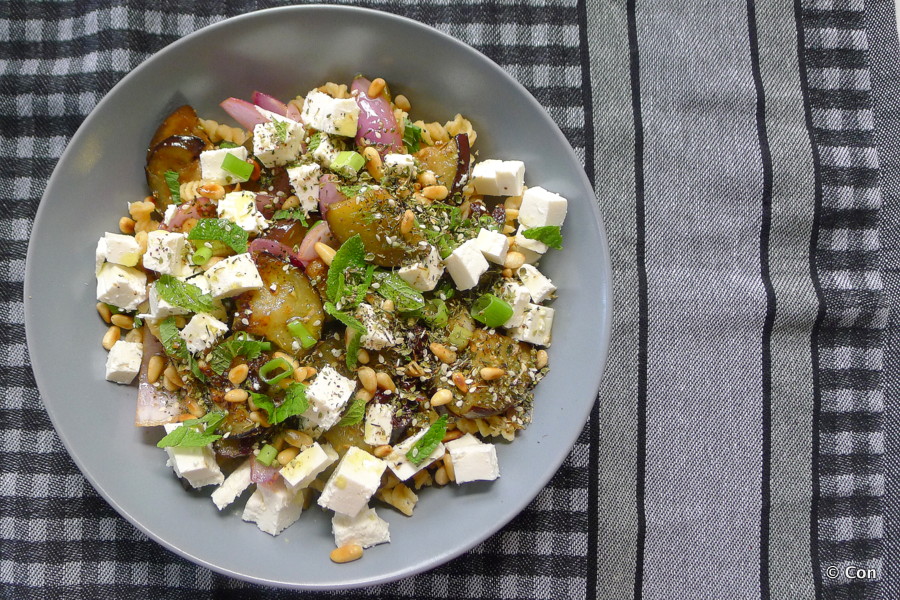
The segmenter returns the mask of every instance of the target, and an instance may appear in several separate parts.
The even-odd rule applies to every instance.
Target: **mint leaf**
[[[229,368],[234,357],[240,355],[247,357],[248,360],[252,360],[258,357],[262,351],[271,349],[271,342],[253,340],[245,333],[239,334],[228,340],[221,342],[214,348],[209,357],[208,361],[213,371],[220,375],[224,374]]]
[[[329,268],[326,284],[326,290],[327,296],[332,302],[336,302],[340,298],[339,291],[341,286],[340,278],[349,269],[355,268],[360,269],[365,268],[365,247],[359,234],[357,234],[345,241],[337,251]]]
[[[322,133],[318,132],[311,136],[307,144],[307,152],[313,152],[319,146],[322,140]]]
[[[562,238],[560,226],[541,226],[524,230],[522,234],[525,238],[539,241],[554,249],[562,249]]]
[[[217,428],[226,418],[226,414],[219,412],[211,412],[199,419],[191,419],[186,421],[180,426],[162,438],[157,444],[158,448],[175,447],[203,447],[223,437],[214,433]]]
[[[374,278],[378,285],[376,292],[385,298],[393,301],[396,308],[399,312],[412,312],[422,309],[425,305],[425,300],[421,292],[413,288],[404,280],[394,272],[390,271],[380,271],[375,273]]]
[[[403,137],[402,137],[404,144],[407,148],[408,152],[412,154],[419,150],[423,141],[422,129],[411,122],[408,119],[404,119]]]
[[[175,322],[175,318],[170,316],[159,323],[160,341],[167,355],[181,360],[187,362],[190,356],[185,343]]]
[[[343,185],[338,187],[341,194],[350,199],[354,198],[360,195],[363,185]]]
[[[294,209],[280,209],[274,212],[272,220],[299,220],[304,227],[308,225],[306,218],[307,216],[306,212],[300,208],[296,208]]]
[[[282,144],[287,142],[288,128],[288,124],[284,121],[277,119],[273,119],[272,123],[276,133]]]
[[[337,310],[334,304],[330,302],[325,302],[324,307],[326,312],[353,331],[347,350],[346,361],[347,368],[356,369],[358,358],[357,356],[360,346],[361,337],[367,333],[365,326],[357,319],[353,316]]]
[[[293,383],[288,387],[284,400],[280,405],[276,406],[273,400],[266,395],[250,392],[250,396],[254,404],[258,407],[264,409],[267,413],[270,424],[276,424],[284,422],[290,417],[303,414],[309,408],[309,404],[306,394],[306,386],[300,383]]]
[[[208,313],[214,310],[211,295],[205,293],[197,286],[180,280],[168,274],[162,274],[155,284],[157,294],[164,300],[170,304],[197,313]]]
[[[181,203],[179,174],[174,171],[165,171],[164,177],[170,192],[172,202],[177,205]]]
[[[218,149],[235,148],[239,147],[239,145],[229,141],[225,140],[222,141],[218,143]]]
[[[356,398],[345,412],[340,421],[335,425],[339,427],[344,427],[358,424],[362,421],[365,415],[366,403],[362,398]]]
[[[188,240],[218,241],[223,243],[230,247],[233,251],[239,254],[246,252],[249,234],[244,230],[232,222],[226,219],[202,218],[197,221],[197,223],[188,235]]]
[[[431,425],[427,431],[406,454],[407,459],[416,466],[424,461],[437,447],[446,434],[447,426],[447,415],[443,415]]]

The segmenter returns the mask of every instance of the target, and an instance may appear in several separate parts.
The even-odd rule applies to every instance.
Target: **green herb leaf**
[[[189,355],[189,362],[191,371],[194,376],[199,380],[206,383],[208,380],[205,374],[200,370],[198,361],[191,355]]]
[[[159,323],[160,341],[167,355],[181,360],[187,362],[189,358],[190,354],[177,326],[174,317],[168,317]]]
[[[288,124],[284,121],[277,119],[272,119],[272,123],[276,133],[282,144],[287,142],[288,128]]]
[[[326,292],[328,297],[332,302],[336,302],[339,298],[340,278],[348,269],[355,268],[361,269],[365,267],[365,247],[359,233],[345,241],[341,246],[336,253],[329,268],[326,284]]]
[[[239,254],[246,252],[249,234],[244,230],[231,221],[224,219],[204,218],[198,220],[195,226],[188,235],[188,240],[218,241],[223,243],[230,247],[233,251]]]
[[[256,359],[262,351],[271,349],[271,342],[252,340],[247,333],[240,333],[235,336],[218,344],[212,351],[209,357],[208,361],[213,371],[220,375],[224,374],[229,368],[234,357],[240,355],[247,357],[248,360]]]
[[[336,426],[340,427],[344,427],[358,424],[362,421],[365,415],[366,403],[362,398],[355,398]]]
[[[251,391],[249,394],[251,400],[257,407],[265,410],[271,423],[275,413],[276,406],[273,400],[265,394],[257,393]]]
[[[239,147],[239,145],[229,141],[225,140],[224,140],[220,142],[219,141],[218,148],[220,149],[235,148]]]
[[[297,208],[293,209],[282,209],[275,211],[271,220],[299,220],[304,227],[309,226],[306,219],[307,215],[306,212],[301,208]]]
[[[300,415],[308,410],[309,404],[306,394],[306,386],[300,383],[292,383],[287,389],[285,397],[283,401],[280,405],[276,406],[271,398],[263,394],[250,392],[251,399],[256,406],[265,410],[268,414],[270,424],[276,424],[281,423],[293,416]]]
[[[411,122],[407,119],[404,119],[403,140],[404,144],[407,148],[408,152],[412,154],[419,150],[423,141],[422,129]]]
[[[177,205],[181,203],[179,174],[174,171],[165,171],[164,177],[170,192],[172,202]]]
[[[390,271],[379,271],[375,273],[374,278],[379,285],[377,289],[378,294],[393,301],[396,308],[399,312],[412,312],[422,309],[425,305],[425,300],[421,292],[413,288],[404,280],[394,272]]]
[[[225,412],[210,412],[201,418],[188,420],[161,439],[157,444],[158,448],[175,447],[203,447],[223,437],[214,433],[217,428],[226,418]]]
[[[524,230],[522,234],[525,238],[539,241],[554,249],[562,249],[562,238],[560,226],[541,226]]]
[[[164,300],[170,304],[197,313],[208,313],[214,310],[211,295],[203,292],[198,286],[185,282],[167,274],[162,274],[155,284],[157,294]]]
[[[139,317],[135,316],[133,321],[134,323],[134,328],[139,328],[143,326],[143,320]]]
[[[365,326],[357,319],[353,316],[337,310],[334,304],[330,302],[325,302],[324,307],[325,311],[339,321],[349,328],[352,332],[349,344],[347,349],[346,362],[348,368],[355,369],[357,365],[358,359],[357,355],[359,350],[361,337],[367,333]]]
[[[361,185],[342,185],[337,187],[341,194],[350,199],[357,197],[365,186]]]
[[[446,434],[447,426],[447,415],[443,415],[431,425],[427,431],[406,454],[407,459],[415,465],[418,465],[426,459],[437,447]]]
[[[307,145],[307,152],[311,152],[315,151],[320,144],[322,140],[322,135],[319,131],[309,138]]]

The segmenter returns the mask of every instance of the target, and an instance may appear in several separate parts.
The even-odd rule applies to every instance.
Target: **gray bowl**
[[[609,342],[612,298],[609,253],[594,194],[575,154],[556,125],[527,91],[494,63],[467,46],[422,24],[380,12],[344,7],[288,7],[257,12],[215,24],[170,45],[129,74],[97,106],[72,139],[50,180],[36,216],[27,258],[25,289],[26,332],[36,380],[58,435],[87,479],[122,516],[159,543],[192,561],[231,576],[258,583],[304,589],[341,589],[386,582],[434,568],[478,544],[518,514],[552,477],[573,446],[596,397]],[[328,80],[349,82],[359,72],[382,77],[411,99],[415,117],[446,120],[459,111],[472,120],[479,134],[477,145],[481,158],[521,159],[527,164],[526,182],[560,193],[570,200],[563,251],[552,251],[541,265],[559,287],[550,374],[538,388],[533,423],[514,443],[498,445],[501,478],[495,482],[424,490],[412,519],[384,506],[379,511],[391,524],[392,543],[369,549],[361,561],[338,566],[328,559],[333,546],[329,516],[315,507],[275,539],[239,519],[243,500],[220,514],[209,498],[209,491],[185,492],[155,446],[161,428],[141,429],[132,426],[136,389],[104,381],[105,352],[99,344],[104,328],[95,311],[94,246],[104,231],[115,231],[128,202],[142,199],[147,193],[143,170],[146,146],[159,122],[175,107],[190,102],[203,117],[231,122],[217,104],[227,96],[248,97],[255,88],[286,100]]]

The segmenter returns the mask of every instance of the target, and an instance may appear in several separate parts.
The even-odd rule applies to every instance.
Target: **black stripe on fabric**
[[[883,414],[879,412],[823,412],[822,416],[821,427],[822,431],[828,433],[837,433],[852,432],[853,434],[878,433],[882,431],[883,427]],[[879,372],[872,371],[871,373],[877,374]]]
[[[642,600],[647,522],[645,500],[646,477],[648,346],[648,279],[646,262],[644,176],[644,138],[642,118],[639,51],[636,20],[636,0],[627,0],[627,17],[631,89],[635,142],[636,259],[637,265],[639,312],[638,326],[637,405],[636,499],[637,519],[636,556],[634,591],[634,600]]]
[[[763,325],[761,345],[762,409],[762,463],[761,486],[760,541],[760,600],[768,600],[771,596],[769,573],[769,555],[771,492],[771,455],[772,437],[771,414],[772,407],[771,352],[771,339],[776,311],[776,300],[769,267],[769,250],[772,215],[773,169],[766,122],[765,97],[761,74],[755,0],[747,0],[749,46],[752,72],[756,95],[756,124],[763,170],[763,185],[761,203],[760,248],[760,273],[766,296],[766,312]]]
[[[589,423],[588,504],[588,558],[590,564],[586,574],[586,598],[596,598],[600,565],[599,560],[599,476],[598,467],[600,463],[599,454],[599,423],[600,415],[598,398],[593,406]],[[591,78],[589,49],[587,35],[587,13],[586,0],[579,0],[578,5],[579,44],[581,48],[582,103],[585,111],[585,169],[593,190],[595,185],[594,142],[592,84]]]
[[[851,475],[857,476],[866,475],[879,475],[883,473],[884,463],[883,455],[866,453],[859,453],[857,454],[844,454],[824,455],[822,459],[821,470],[821,475],[826,476]]]
[[[881,498],[877,496],[865,496],[861,497],[853,496],[842,496],[840,497],[830,497],[828,503],[823,503],[820,518],[825,519],[847,517],[861,518],[873,516],[881,516],[882,512],[881,507]]]
[[[876,390],[880,382],[880,371],[861,369],[821,369],[821,381],[823,388],[828,389]]]
[[[877,540],[864,538],[838,541],[823,540],[822,544],[826,554],[829,556],[831,561],[842,561],[851,562],[857,565],[862,561],[880,558],[881,556],[880,542]]]
[[[838,10],[806,10],[803,14],[803,20],[806,27],[811,28],[838,28],[842,30],[865,30],[865,13],[860,11]]]
[[[830,268],[834,270],[877,270],[880,266],[880,259],[881,253],[877,250],[841,250],[821,249],[821,254],[823,261],[830,265]]]
[[[870,230],[878,227],[880,220],[879,210],[874,208],[844,209],[826,209],[822,210],[821,221],[821,227],[826,229],[835,228],[853,230]]]
[[[874,147],[875,143],[874,134],[873,130],[849,129],[836,130],[821,128],[816,128],[815,133],[817,138],[823,146],[848,147]]]
[[[808,68],[864,69],[868,66],[866,53],[860,50],[841,48],[831,48],[827,49],[804,49],[807,54],[806,60]]]
[[[822,169],[822,178],[825,185],[836,186],[849,186],[859,188],[874,188],[879,186],[879,173],[876,168],[856,167],[841,167],[824,165]]]
[[[868,92],[862,90],[830,89],[810,89],[808,92],[811,104],[817,108],[824,109],[861,110],[871,109],[871,99]]]
[[[822,394],[819,370],[819,337],[825,317],[825,308],[824,295],[817,271],[817,251],[823,196],[823,189],[821,157],[814,135],[814,129],[809,91],[808,69],[818,66],[812,52],[807,52],[802,19],[802,0],[794,0],[795,25],[797,33],[797,50],[800,67],[799,71],[805,121],[810,141],[813,160],[814,188],[814,202],[813,221],[809,246],[809,263],[810,275],[818,304],[817,312],[810,339],[813,393],[812,430],[812,492],[810,518],[810,548],[813,580],[816,598],[820,598],[822,593],[822,579],[818,540],[819,529],[818,524],[820,504],[819,499],[820,493],[819,470],[820,438],[818,426],[821,412]]]

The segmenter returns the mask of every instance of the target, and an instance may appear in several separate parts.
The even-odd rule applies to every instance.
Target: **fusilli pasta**
[[[211,141],[215,143],[225,141],[241,145],[247,140],[248,136],[247,132],[240,128],[219,123],[211,119],[200,119],[201,125],[209,136]]]

